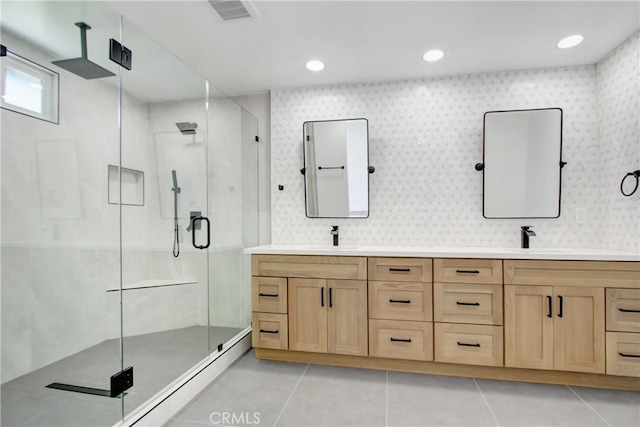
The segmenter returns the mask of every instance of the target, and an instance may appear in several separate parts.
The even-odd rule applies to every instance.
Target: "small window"
[[[6,56],[0,57],[2,85],[1,106],[2,108],[58,124],[59,123],[58,106],[59,77],[57,73],[8,51]]]

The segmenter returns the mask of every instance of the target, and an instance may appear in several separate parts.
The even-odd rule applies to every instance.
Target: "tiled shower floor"
[[[252,350],[243,356],[183,409],[165,426],[244,425],[287,426],[633,426],[640,427],[640,392],[621,391],[427,375],[256,360]],[[225,412],[229,422],[224,424]]]
[[[120,340],[108,340],[47,366],[3,384],[1,388],[1,423],[2,427],[17,426],[111,426],[121,419],[123,400],[44,388],[48,383],[59,382],[90,387],[108,389],[110,376],[120,370]],[[125,366],[134,366],[134,387],[128,391],[124,399],[124,414],[129,413],[201,360],[207,356],[207,326],[195,326],[187,328],[129,337],[124,340]],[[240,328],[229,328],[211,327],[212,346],[226,342],[240,332]]]

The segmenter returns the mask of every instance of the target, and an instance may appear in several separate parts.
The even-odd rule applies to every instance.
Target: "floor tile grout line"
[[[385,408],[385,427],[388,427],[389,409],[389,372],[387,369],[386,374],[386,390],[385,395],[386,393]]]
[[[273,425],[275,427],[285,410],[297,389],[299,385],[307,371],[310,365],[311,364],[307,364],[304,371],[303,372],[293,389],[284,405],[278,416],[274,422]]]
[[[496,426],[500,427],[500,425],[495,414],[479,386],[475,378],[472,378],[480,394],[482,399],[486,405],[496,424]]]
[[[571,387],[567,385],[566,387],[570,390],[590,409],[610,427],[612,426],[600,413],[587,402]]]

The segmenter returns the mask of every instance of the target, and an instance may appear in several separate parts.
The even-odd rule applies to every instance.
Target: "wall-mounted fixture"
[[[562,110],[558,108],[503,111],[492,111],[484,114],[483,147],[483,162],[475,165],[475,169],[483,172],[483,217],[488,218],[558,218],[560,214],[561,170],[566,164],[562,159]]]
[[[634,194],[638,188],[639,184],[640,176],[640,169],[632,172],[627,173],[623,178],[620,185],[620,191],[624,196],[628,197]],[[632,177],[635,178],[635,183],[630,185],[634,187],[625,193],[625,183],[628,177]],[[633,182],[633,179],[630,181]]]
[[[350,119],[347,120],[311,121],[303,123],[303,156],[304,166],[301,170],[305,180],[305,196],[306,216],[312,218],[366,218],[369,214],[369,174],[376,170],[368,164],[368,119]]]

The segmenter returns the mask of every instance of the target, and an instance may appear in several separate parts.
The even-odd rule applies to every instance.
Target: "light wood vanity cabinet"
[[[282,277],[252,277],[252,343],[254,347],[277,349],[288,350],[288,328],[287,305],[287,279]]]
[[[611,288],[606,290],[607,309],[606,330],[606,374],[613,375],[640,377],[640,289],[629,289]]]
[[[385,358],[429,361],[433,359],[432,289],[432,259],[420,258],[368,258],[369,280],[368,284],[369,310],[369,352],[371,356]]]
[[[502,261],[487,259],[434,259],[434,266],[434,360],[440,362],[495,366],[503,366],[503,343],[502,276]]]
[[[605,315],[605,288],[613,284],[632,288],[640,286],[640,272],[636,263],[570,261],[534,261],[504,260],[505,278],[505,358],[506,366],[581,372],[606,373]]]
[[[300,279],[292,277],[289,281],[289,316],[290,350],[353,355],[367,355],[367,303],[366,282],[354,280]]]
[[[615,388],[640,389],[640,345],[640,262],[609,262],[431,258],[281,255],[252,255],[253,341],[257,358],[475,377]]]

